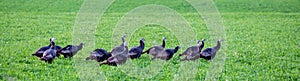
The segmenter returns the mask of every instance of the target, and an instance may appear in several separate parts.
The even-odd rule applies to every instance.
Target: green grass
[[[223,80],[292,80],[296,81],[300,80],[300,46],[299,41],[300,33],[300,0],[262,0],[258,1],[250,0],[214,0],[222,16],[226,35],[226,59],[223,71],[218,79]],[[76,18],[77,13],[83,1],[61,0],[52,1],[42,0],[1,0],[0,3],[0,37],[0,80],[80,80],[81,75],[77,75],[78,71],[75,66],[74,59],[69,59],[59,58],[55,60],[53,64],[48,64],[41,61],[31,55],[35,50],[42,46],[48,45],[49,38],[53,37],[57,38],[56,44],[63,46],[72,44],[73,32],[73,28]],[[113,29],[120,19],[128,12],[136,7],[147,4],[156,4],[165,5],[179,12],[187,21],[191,25],[193,30],[197,35],[197,39],[210,38],[208,31],[204,22],[193,8],[185,1],[165,1],[149,0],[145,1],[125,0],[118,0],[113,3],[103,15],[99,25],[98,24],[95,36],[96,40],[96,48],[104,48],[108,50],[112,48],[111,38]],[[172,48],[179,44],[177,39],[170,30],[158,25],[148,25],[136,30],[129,41],[129,47],[138,45],[138,40],[143,36],[146,40],[146,49],[152,45],[159,43],[163,35],[167,37],[167,48]],[[148,79],[141,79],[129,76],[121,71],[117,68],[108,66],[99,67],[101,72],[106,76],[109,81],[120,80],[173,80],[180,66],[177,56],[170,60],[160,73],[160,74]],[[194,80],[205,80],[206,73],[209,69],[211,63],[202,59],[196,61],[197,71],[192,71],[198,73]],[[150,56],[144,54],[141,59],[132,61],[135,63],[139,63],[138,67],[144,67],[152,63],[149,60]],[[215,42],[207,41],[205,48],[213,46]],[[79,57],[86,57],[88,54]],[[180,54],[183,50],[182,48],[179,52]]]

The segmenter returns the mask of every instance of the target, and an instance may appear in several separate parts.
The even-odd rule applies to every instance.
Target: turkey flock
[[[115,66],[126,63],[127,59],[138,59],[140,58],[142,54],[148,54],[152,56],[151,60],[155,60],[156,59],[168,61],[169,60],[173,57],[175,53],[177,53],[180,48],[180,46],[175,46],[177,47],[165,49],[166,44],[166,40],[165,36],[162,40],[162,44],[160,45],[153,46],[148,49],[144,51],[145,47],[145,39],[143,38],[142,37],[139,41],[140,45],[139,46],[135,46],[129,49],[128,48],[128,44],[125,39],[127,37],[122,35],[121,40],[122,38],[122,43],[114,48],[109,52],[107,50],[100,48],[102,49],[96,49],[91,52],[89,56],[84,59],[87,60],[94,60],[98,62],[99,62],[99,66],[106,65]],[[51,64],[56,57],[60,57],[60,55],[63,55],[65,59],[66,58],[71,58],[79,51],[83,48],[84,44],[85,43],[81,43],[78,45],[68,45],[62,48],[61,46],[56,45],[54,41],[56,39],[54,38],[50,38],[50,45],[39,48],[34,54],[31,55],[38,57],[41,61],[44,61]],[[184,56],[184,58],[179,60],[182,61],[194,61],[201,58],[211,61],[215,56],[218,50],[220,49],[222,40],[220,39],[218,40],[216,45],[213,47],[202,50],[204,48],[206,39],[202,39],[201,41],[197,39],[197,45],[195,46],[188,47],[183,53],[179,54],[179,57]]]

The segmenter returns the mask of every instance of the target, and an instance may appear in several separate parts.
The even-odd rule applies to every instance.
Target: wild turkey
[[[31,55],[36,56],[40,58],[42,57],[44,52],[51,47],[51,41],[55,44],[54,40],[56,39],[54,38],[50,38],[50,44],[47,46],[42,47],[37,50],[34,54]],[[62,48],[62,47],[57,45],[55,45],[56,49],[57,50],[63,49]],[[59,55],[61,54],[57,54],[57,57],[61,56]]]
[[[207,60],[212,60],[215,56],[217,52],[220,48],[221,44],[219,44],[223,41],[220,39],[217,41],[217,45],[212,48],[207,48],[201,52],[200,53],[200,58],[203,58]]]
[[[117,66],[117,65],[126,63],[128,56],[128,49],[127,42],[125,42],[125,36],[122,36],[122,43],[121,45],[114,48],[110,53],[112,56],[107,59],[106,62],[100,63],[99,66],[106,64],[107,65]]]
[[[126,44],[125,40],[126,36],[122,36],[122,44],[118,46],[113,49],[112,50],[112,51],[108,53],[112,54],[112,56],[115,54],[117,54],[124,51],[125,49],[124,50],[125,46],[125,42]]]
[[[59,49],[57,53],[59,53],[63,55],[64,55],[65,58],[71,58],[80,50],[81,50],[84,44],[85,43],[81,43],[77,46],[78,45],[68,45],[60,50]]]
[[[164,51],[165,43],[166,38],[164,37],[162,40],[162,45],[158,46],[154,46],[143,52],[144,53],[146,53],[152,55],[154,57],[161,52]]]
[[[180,56],[185,55],[185,58],[181,59],[181,61],[188,60],[195,60],[200,58],[199,54],[204,46],[205,45],[204,42],[206,39],[202,39],[201,43],[202,41],[202,44],[200,44],[200,40],[197,41],[198,45],[197,43],[197,46],[193,46],[188,48],[181,54],[178,55]]]
[[[175,53],[179,50],[180,46],[176,46],[175,49],[167,49],[160,53],[156,56],[153,58],[152,59],[152,60],[156,58],[163,60],[166,60],[167,61],[171,59]]]
[[[144,49],[145,45],[144,43],[145,39],[143,38],[141,39],[140,40],[140,45],[138,46],[132,47],[129,51],[128,55],[131,59],[135,59],[140,57]]]
[[[56,54],[57,50],[56,51],[57,48],[56,47],[54,42],[53,41],[52,39],[51,41],[50,48],[46,50],[43,54],[43,55],[40,59],[40,60],[50,63],[52,63],[56,56]]]
[[[94,51],[90,53],[90,56],[86,58],[86,60],[93,59],[91,60],[96,60],[97,62],[101,62],[108,59],[110,56],[111,58],[111,54],[110,54],[104,49],[95,49]]]

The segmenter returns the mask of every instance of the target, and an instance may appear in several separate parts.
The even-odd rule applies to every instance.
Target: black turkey
[[[111,58],[111,54],[110,54],[104,49],[95,49],[94,51],[90,53],[90,56],[85,59],[87,60],[91,59],[92,60],[96,60],[97,62],[101,62],[108,59],[110,56]]]
[[[220,39],[217,41],[217,45],[212,48],[207,48],[201,52],[200,53],[200,58],[203,58],[207,60],[212,60],[215,56],[217,52],[220,48],[221,44],[219,44],[223,41]]]
[[[145,39],[143,38],[141,39],[140,40],[140,45],[138,46],[132,47],[129,51],[128,55],[131,59],[135,59],[140,57],[144,49],[145,45],[144,43]]]
[[[44,52],[51,47],[51,41],[55,44],[54,40],[56,39],[54,38],[50,38],[50,44],[47,46],[42,47],[37,50],[34,54],[31,55],[36,56],[40,58],[42,57]],[[57,50],[63,49],[62,48],[62,47],[57,45],[55,45],[56,49]],[[57,54],[57,57],[61,56],[59,55],[61,54]]]
[[[117,65],[126,63],[128,56],[128,49],[127,42],[125,42],[125,36],[122,36],[122,43],[121,45],[114,48],[110,53],[112,56],[107,59],[106,62],[103,62],[98,65],[100,66],[105,64],[108,65],[117,66]]]
[[[56,56],[56,54],[57,50],[56,51],[57,48],[56,47],[54,42],[53,41],[52,39],[51,41],[50,48],[46,50],[43,54],[43,55],[40,59],[40,60],[50,63],[52,63]]]
[[[161,52],[164,51],[165,43],[166,38],[164,37],[162,40],[162,45],[158,46],[154,46],[143,52],[144,53],[146,53],[152,55],[154,57]]]
[[[200,40],[197,41],[198,45],[197,43],[197,46],[193,46],[188,48],[181,54],[178,55],[180,56],[185,55],[185,58],[181,59],[181,61],[188,60],[195,60],[200,58],[199,54],[200,54],[201,51],[204,46],[204,43],[205,39],[202,39],[201,43],[202,41],[202,44],[200,44]]]
[[[163,60],[166,60],[167,61],[171,59],[175,53],[179,50],[180,46],[176,46],[175,49],[167,49],[160,53],[156,56],[153,58],[152,59],[152,60],[156,58]]]
[[[66,58],[72,58],[77,52],[83,48],[84,43],[80,43],[79,45],[68,45],[65,47],[57,51],[57,53],[63,54],[62,55]]]

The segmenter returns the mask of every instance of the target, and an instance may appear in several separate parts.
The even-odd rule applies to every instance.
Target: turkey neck
[[[50,43],[51,48],[50,46],[50,49],[55,49],[55,44],[52,40]]]
[[[122,42],[125,42],[125,38],[123,36],[122,38]]]
[[[125,39],[126,38],[122,37],[122,45],[120,46],[124,46],[125,44]]]
[[[83,45],[84,44],[81,44],[77,47],[80,49],[82,49]]]
[[[125,46],[125,51],[124,49],[125,53],[122,54],[125,55],[127,59],[128,53],[128,46]]]
[[[52,44],[52,39],[50,37],[50,40],[49,43],[50,41],[49,48]]]
[[[174,49],[174,53],[176,53],[178,51],[179,47],[177,47]]]
[[[201,50],[204,46],[204,42],[203,40],[201,45],[199,45],[199,49],[201,52]]]
[[[220,46],[220,41],[217,41],[217,45],[213,47],[215,50],[219,50],[219,49],[221,45]]]
[[[141,39],[140,41],[140,48],[141,46],[143,50],[145,46],[143,41]]]
[[[162,46],[164,49],[165,45],[165,39],[164,41],[163,39],[161,47]]]
[[[47,46],[53,46],[51,45],[55,46],[55,42],[51,40],[49,45]]]

